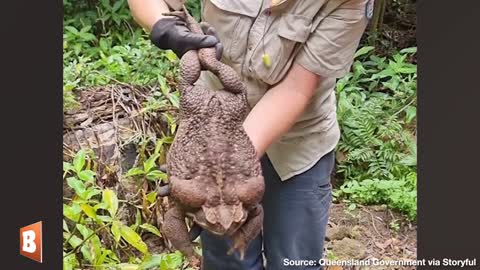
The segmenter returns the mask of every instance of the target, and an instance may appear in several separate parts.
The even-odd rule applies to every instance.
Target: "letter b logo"
[[[30,230],[22,232],[23,242],[22,250],[29,253],[34,253],[36,250],[35,237],[35,233],[33,230]]]
[[[31,259],[36,261],[42,263],[42,222],[39,222],[20,228],[20,254]]]

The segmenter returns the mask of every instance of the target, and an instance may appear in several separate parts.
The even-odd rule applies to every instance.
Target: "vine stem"
[[[70,241],[74,234],[77,230],[77,226],[76,225],[68,238],[65,242],[66,245],[69,241]],[[81,223],[80,222],[83,216],[82,212],[79,217],[77,222],[75,224]]]
[[[392,117],[393,117],[397,115],[403,111],[415,101],[416,101],[417,98],[415,96],[412,100],[398,111],[391,116]]]
[[[62,257],[65,258],[77,252],[81,247],[82,246],[92,237],[98,233],[98,232],[107,227],[111,224],[109,223],[108,223],[98,228],[87,237],[78,245],[71,251],[67,253]]]

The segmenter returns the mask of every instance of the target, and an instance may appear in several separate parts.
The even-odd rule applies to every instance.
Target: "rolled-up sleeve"
[[[322,11],[314,22],[312,32],[295,59],[295,62],[310,71],[323,77],[334,77],[338,78],[344,76],[349,70],[352,64],[354,55],[368,22],[365,11],[368,0],[347,0],[331,11]]]

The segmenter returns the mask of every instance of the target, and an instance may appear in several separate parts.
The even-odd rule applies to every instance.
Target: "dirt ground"
[[[355,210],[349,210],[345,204],[340,203],[332,205],[329,223],[328,223],[325,246],[325,259],[340,262],[338,261],[379,259],[381,261],[391,261],[416,260],[416,246],[417,242],[416,225],[411,223],[404,217],[390,210],[383,206],[364,206],[358,205]],[[329,270],[389,270],[406,269],[404,270],[416,269],[415,267],[397,266],[377,266],[329,266],[324,269]]]
[[[353,210],[349,210],[345,204],[333,204],[331,210],[330,218],[327,230],[325,257],[329,260],[346,260],[353,259],[362,260],[375,259],[389,261],[412,260],[416,260],[416,225],[411,223],[404,217],[390,210],[383,206],[363,206],[359,205]],[[415,267],[399,266],[380,266],[329,266],[327,270],[355,270],[360,269],[364,270],[371,269],[381,270],[385,269],[415,269]]]

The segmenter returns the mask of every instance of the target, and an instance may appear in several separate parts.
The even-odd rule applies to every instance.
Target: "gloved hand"
[[[177,17],[164,17],[157,21],[152,28],[150,35],[150,39],[159,49],[171,49],[180,59],[187,51],[201,48],[216,47],[217,51],[217,59],[220,59],[223,49],[214,29],[206,23],[202,23],[201,25],[205,35],[197,34],[190,32],[184,21]]]

